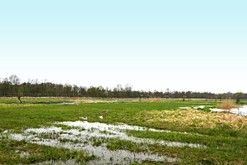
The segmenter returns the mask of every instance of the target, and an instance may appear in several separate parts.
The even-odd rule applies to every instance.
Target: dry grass
[[[230,99],[226,99],[228,100],[224,100],[218,107],[222,109],[227,109],[227,110],[237,107],[234,101]]]
[[[152,102],[160,102],[161,100],[161,98],[148,98],[146,99],[145,100],[145,101]]]
[[[242,116],[238,116],[233,114],[223,113],[203,112],[202,111],[194,110],[190,109],[192,110],[180,110],[170,111],[166,110],[160,111],[154,110],[156,111],[146,111],[144,112],[147,116],[146,122],[155,123],[164,123],[164,124],[168,122],[175,123],[179,125],[183,125],[191,127],[192,127],[215,128],[225,126],[229,127],[233,129],[242,129],[247,128],[247,118]]]
[[[94,103],[109,102],[116,102],[116,100],[112,99],[104,99],[106,100],[99,98],[85,97],[76,97],[72,98],[69,98],[68,101],[78,104],[81,103]]]

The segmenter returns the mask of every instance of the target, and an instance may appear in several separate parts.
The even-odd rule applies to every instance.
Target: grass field
[[[14,134],[23,134],[27,128],[48,128],[54,126],[62,128],[61,132],[49,134],[43,134],[38,138],[55,139],[59,139],[59,133],[65,132],[74,128],[69,126],[58,124],[58,122],[77,121],[81,121],[85,120],[90,123],[101,122],[99,123],[115,124],[122,123],[134,126],[138,126],[156,129],[157,131],[128,129],[130,130],[122,130],[126,136],[136,139],[149,139],[156,140],[156,143],[152,143],[143,141],[140,143],[134,140],[130,140],[121,138],[100,138],[90,137],[90,142],[95,146],[103,146],[112,151],[128,151],[132,153],[148,153],[166,157],[172,158],[176,161],[163,161],[145,160],[141,162],[130,161],[130,164],[214,164],[247,164],[247,117],[226,113],[216,113],[209,111],[209,107],[216,107],[220,101],[210,100],[189,100],[183,101],[180,99],[175,100],[157,99],[143,99],[140,103],[139,99],[102,99],[80,98],[23,98],[23,104],[19,104],[17,98],[0,98],[0,164],[33,164],[37,163],[48,164],[57,164],[71,160],[78,164],[89,164],[98,157],[86,151],[75,148],[74,149],[54,146],[42,145],[33,143],[26,139],[19,140],[9,138]],[[160,141],[171,142],[178,142],[184,144],[196,144],[203,147],[176,146],[170,145],[160,145]],[[194,107],[202,105],[206,107],[198,111],[196,108],[180,109],[180,107]],[[80,139],[72,141],[70,138],[70,143],[81,143]],[[67,143],[69,139],[60,139],[60,142]],[[102,130],[101,133],[106,133]]]

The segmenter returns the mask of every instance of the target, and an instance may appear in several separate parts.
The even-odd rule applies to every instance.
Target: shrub
[[[236,105],[233,100],[229,99],[227,99],[223,101],[219,106],[219,108],[226,109],[230,109],[236,107]]]

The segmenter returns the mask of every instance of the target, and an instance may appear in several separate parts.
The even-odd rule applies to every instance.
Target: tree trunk
[[[21,98],[22,97],[18,96],[18,101],[19,99],[20,104],[22,104]]]

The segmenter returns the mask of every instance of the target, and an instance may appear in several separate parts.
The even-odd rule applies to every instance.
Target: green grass
[[[54,122],[69,121],[75,121],[80,120],[80,117],[87,117],[89,122],[120,123],[124,123],[132,125],[146,126],[152,128],[183,132],[189,132],[187,134],[141,131],[127,131],[130,135],[142,138],[150,138],[162,140],[204,144],[208,147],[203,149],[184,147],[182,148],[157,145],[142,145],[117,139],[110,140],[106,147],[113,150],[120,149],[126,149],[136,152],[153,152],[168,156],[181,158],[180,164],[247,164],[247,138],[246,117],[241,117],[231,114],[218,114],[207,111],[207,109],[198,111],[198,114],[187,114],[188,121],[192,121],[190,124],[185,121],[174,120],[184,111],[178,110],[179,107],[203,105],[215,107],[220,102],[213,100],[190,100],[183,102],[181,99],[177,100],[165,100],[151,102],[147,101],[138,102],[138,101],[133,102],[124,100],[118,102],[88,103],[81,103],[77,105],[66,105],[50,104],[48,103],[67,102],[71,102],[72,98],[23,98],[24,104],[18,104],[17,98],[0,98],[0,133],[6,130],[11,130],[15,132],[21,132],[28,128],[34,128],[54,125]],[[80,163],[93,158],[81,151],[70,151],[66,149],[50,147],[32,144],[24,142],[10,141],[3,138],[0,141],[0,164],[16,164],[21,163],[25,164],[41,162],[49,160],[57,160],[61,159],[66,160],[76,157]],[[32,153],[27,159],[19,156],[20,154],[16,153],[16,148],[20,151]],[[221,117],[232,119],[231,123],[213,120],[214,116]],[[199,115],[205,115],[208,117],[204,122],[203,118],[199,120],[195,119]],[[95,139],[95,146],[101,145],[102,141]],[[165,116],[160,116],[160,111]],[[98,117],[103,115],[103,120]],[[147,162],[147,164],[152,164],[152,162]],[[239,123],[243,123],[242,127]]]
[[[38,127],[51,124],[57,121],[73,121],[77,120],[82,116],[87,116],[90,121],[97,121],[99,120],[98,116],[104,116],[104,119],[99,121],[111,123],[114,122],[125,122],[133,124],[143,124],[142,121],[136,121],[136,118],[132,118],[135,116],[142,110],[174,110],[182,106],[200,105],[204,103],[201,101],[185,102],[170,101],[166,102],[140,102],[106,103],[82,103],[79,105],[71,105],[37,104],[4,104],[0,105],[1,120],[0,121],[1,129],[12,129],[19,130],[31,127]],[[5,102],[9,103],[8,101]]]
[[[213,158],[215,154],[220,155],[222,155],[216,159],[220,159],[217,161],[224,162],[222,161],[228,162],[232,161],[235,157],[241,157],[247,161],[247,160],[245,156],[246,153],[241,151],[243,150],[247,148],[247,140],[244,138],[221,137],[217,136],[204,136],[193,134],[168,133],[157,132],[141,131],[128,131],[130,135],[142,138],[152,138],[158,140],[173,141],[177,141],[187,143],[198,143],[206,146],[206,148],[200,149],[188,148],[184,151],[183,149],[179,148],[176,149],[177,154],[175,154],[179,156],[183,155],[183,159],[188,161],[192,161],[190,160],[186,160],[189,155],[191,160],[193,156],[193,161],[196,161],[198,159],[205,159],[205,155],[203,155],[204,152],[208,152],[207,157],[209,158]],[[190,156],[191,151],[192,152],[202,153],[199,155],[194,155]],[[174,147],[166,147],[169,150]],[[165,147],[156,146],[156,147],[160,148],[164,148]],[[234,152],[236,151],[240,151],[241,152]]]

